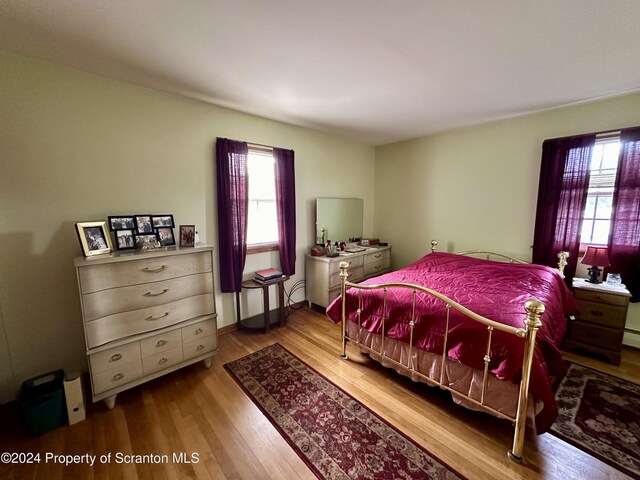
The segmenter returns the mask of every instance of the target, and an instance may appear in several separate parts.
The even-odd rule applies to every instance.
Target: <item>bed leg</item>
[[[540,317],[545,309],[544,305],[538,300],[532,299],[525,302],[525,310],[527,314],[525,321],[526,328],[522,374],[515,425],[512,450],[508,452],[509,458],[518,463],[522,462],[525,431],[526,423],[527,407],[531,369],[532,365],[537,332],[542,324]]]
[[[346,352],[347,343],[346,332],[346,283],[349,275],[348,272],[348,268],[349,264],[346,262],[340,262],[341,294],[341,335],[342,349],[341,358],[344,360],[348,359]]]

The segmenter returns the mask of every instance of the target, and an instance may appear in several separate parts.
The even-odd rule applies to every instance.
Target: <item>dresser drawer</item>
[[[210,273],[204,273],[144,284],[98,291],[93,293],[83,295],[82,299],[85,321],[90,321],[110,315],[127,311],[150,307],[171,302],[196,295],[205,294],[213,290],[213,279]]]
[[[121,365],[127,364],[135,361],[139,361],[141,357],[140,345],[139,342],[133,342],[121,346],[89,355],[89,360],[92,374],[94,374],[117,368]]]
[[[211,257],[210,252],[195,252],[189,254],[162,256],[122,262],[98,264],[78,268],[79,282],[82,294],[90,293],[111,288],[134,285],[165,280],[198,273],[212,272]]]
[[[616,328],[624,328],[627,309],[623,307],[594,302],[578,299],[578,305],[580,309],[580,313],[577,317],[579,320]]]
[[[624,332],[621,330],[602,326],[585,322],[575,321],[571,321],[569,327],[569,338],[579,342],[616,351],[620,350]]]
[[[207,353],[215,351],[217,348],[217,335],[210,335],[193,341],[188,342],[184,344],[184,359],[187,360],[198,356]]]
[[[375,275],[382,272],[387,271],[390,267],[390,258],[386,258],[376,262],[370,263],[365,264],[365,276]]]
[[[576,299],[599,303],[603,303],[617,306],[626,307],[629,300],[627,296],[614,294],[581,288],[579,289],[575,289],[574,295]]]
[[[390,260],[390,249],[386,249],[377,252],[367,253],[364,258],[365,265],[371,263],[379,263],[385,260]]]
[[[217,334],[217,325],[215,320],[207,320],[187,326],[181,329],[182,333],[182,338],[183,344],[198,340],[202,338]]]
[[[94,395],[110,390],[140,378],[143,376],[142,367],[142,363],[140,359],[136,360],[136,361],[121,365],[116,368],[96,374],[92,374],[92,380],[94,392]]]
[[[353,282],[357,282],[365,276],[365,266],[356,266],[358,267],[350,268],[348,271],[349,274],[348,281]],[[341,281],[340,272],[337,272],[330,275],[329,280],[329,289],[341,285]]]
[[[329,268],[329,274],[332,275],[336,273],[339,274],[341,270],[340,269],[340,263],[345,262],[349,265],[349,271],[356,268],[356,267],[360,267],[364,265],[364,256],[348,256],[344,257],[340,257],[340,261],[331,261]]]
[[[212,294],[195,296],[166,304],[148,308],[121,313],[87,322],[85,328],[88,347],[93,348],[117,339],[137,334],[156,330],[196,317],[215,313],[214,298]]]
[[[183,349],[181,344],[176,347],[145,357],[143,355],[142,362],[143,372],[145,375],[149,375],[179,363],[183,361]]]
[[[143,358],[163,352],[182,345],[182,337],[180,329],[177,329],[167,332],[144,339],[140,341],[140,350]]]

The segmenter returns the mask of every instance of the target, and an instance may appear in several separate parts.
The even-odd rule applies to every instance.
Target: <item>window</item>
[[[275,168],[273,155],[271,152],[249,148],[247,163],[248,189],[247,246],[252,247],[277,244],[278,240],[277,212],[275,182]]]
[[[590,166],[590,177],[586,203],[584,209],[582,221],[581,237],[580,244],[585,245],[607,245],[611,222],[612,204],[620,147],[619,136],[601,139],[597,139],[593,148]]]

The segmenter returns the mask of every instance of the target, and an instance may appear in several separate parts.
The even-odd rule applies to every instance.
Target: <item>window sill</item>
[[[278,243],[266,243],[262,244],[256,244],[248,246],[246,251],[247,255],[279,250],[279,246]]]

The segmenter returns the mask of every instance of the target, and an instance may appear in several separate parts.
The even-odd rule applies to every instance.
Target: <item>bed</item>
[[[562,273],[568,253],[559,252],[559,269],[533,264],[499,253],[475,251],[455,254],[436,252],[437,242],[433,240],[431,252],[407,267],[356,284],[348,281],[348,263],[341,262],[342,294],[327,307],[327,314],[333,321],[342,325],[342,358],[347,358],[347,342],[355,345],[375,360],[415,380],[450,391],[454,401],[468,408],[487,412],[515,423],[513,442],[509,457],[521,462],[527,422],[539,434],[548,430],[557,415],[554,393],[554,382],[563,377],[567,369],[558,349],[565,334],[568,316],[577,313],[577,306],[564,282]]]

